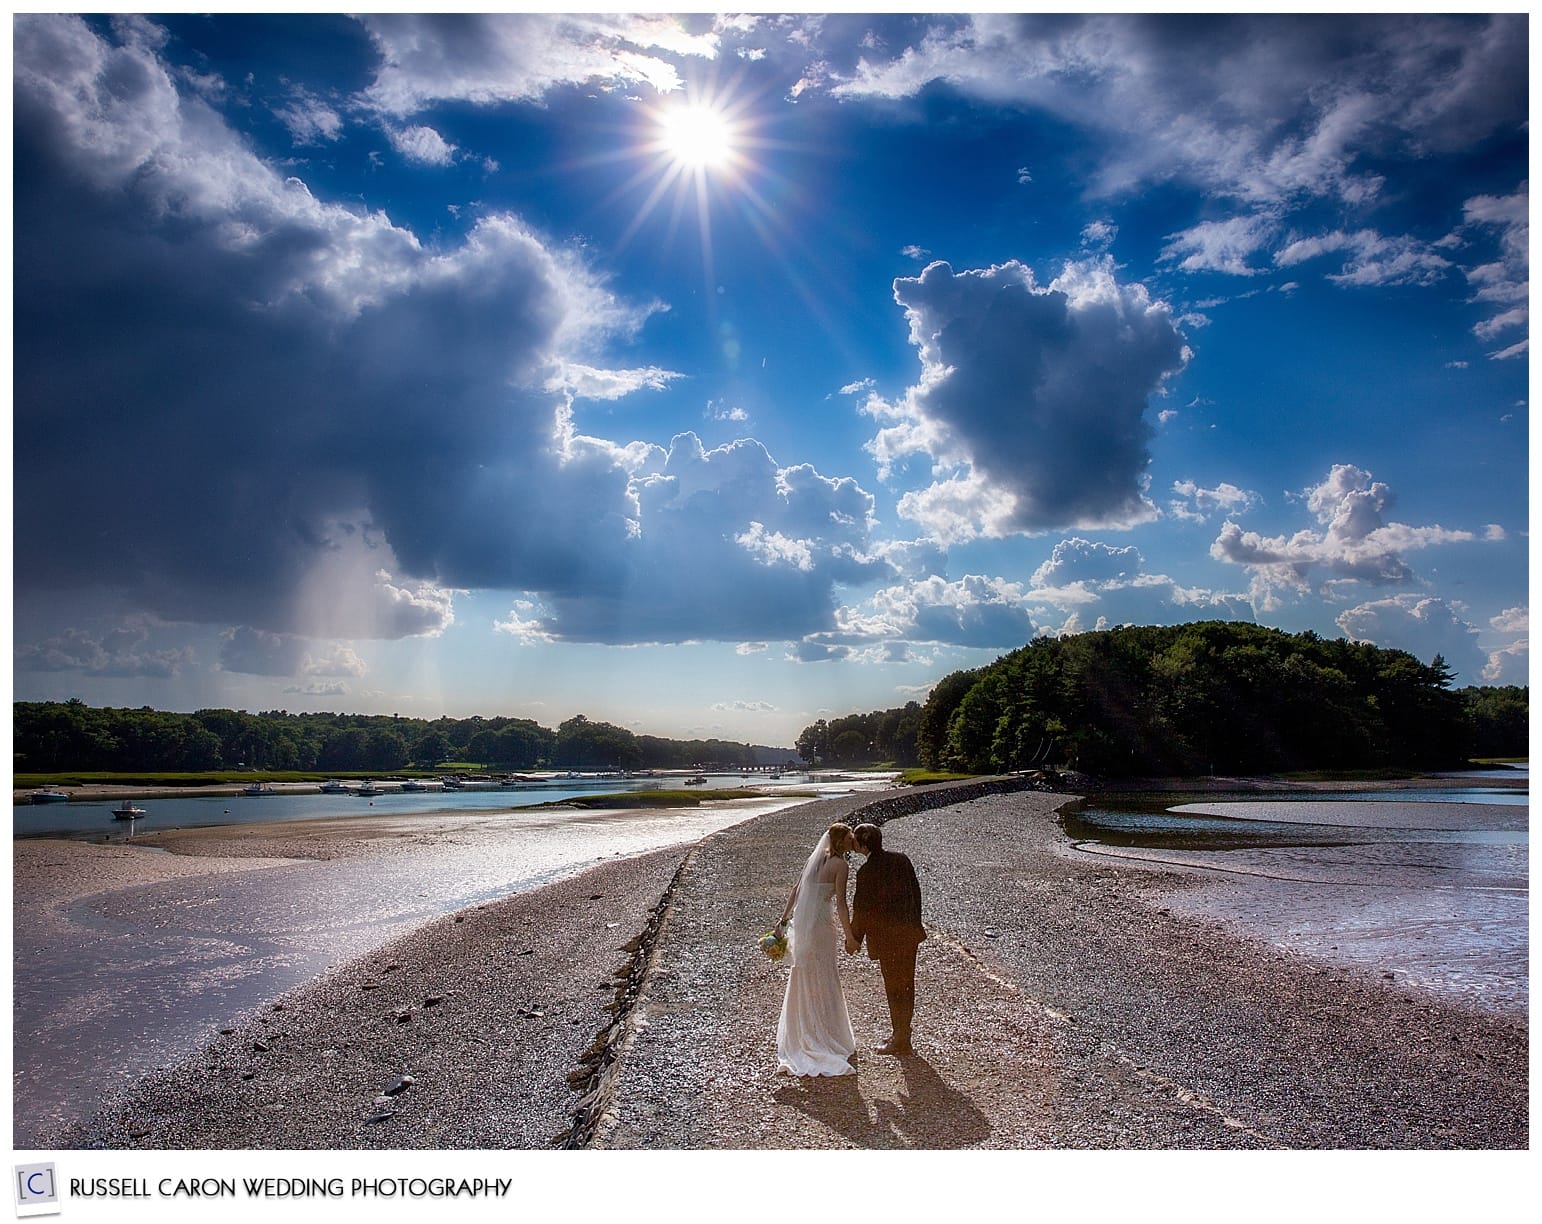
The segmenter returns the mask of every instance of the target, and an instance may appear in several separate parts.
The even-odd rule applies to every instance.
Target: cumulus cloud
[[[1289,536],[1266,537],[1227,520],[1209,552],[1215,559],[1245,566],[1253,575],[1260,606],[1273,607],[1273,592],[1280,588],[1309,591],[1314,575],[1321,571],[1336,582],[1393,585],[1410,582],[1414,574],[1404,554],[1432,546],[1477,540],[1475,533],[1436,526],[1417,527],[1385,519],[1394,499],[1392,489],[1355,465],[1336,464],[1322,483],[1303,491],[1300,497],[1324,530],[1302,529]]]
[[[786,640],[833,624],[835,584],[888,577],[892,568],[871,553],[872,498],[852,479],[776,462],[752,440],[709,452],[690,434],[665,447],[585,436],[574,424],[572,404],[664,387],[677,375],[655,367],[616,368],[606,350],[631,340],[659,304],[623,302],[574,252],[553,245],[512,214],[486,213],[460,238],[428,246],[385,214],[327,201],[265,161],[163,63],[153,22],[119,22],[109,37],[75,16],[22,15],[15,24],[15,226],[31,237],[14,273],[17,296],[14,444],[29,460],[17,470],[15,539],[19,595],[79,589],[110,575],[120,604],[182,622],[238,627],[224,643],[224,666],[295,675],[309,640],[361,640],[437,634],[453,623],[457,590],[503,589],[532,601],[522,631],[590,641]],[[668,18],[597,17],[601,57],[643,45],[693,55],[709,45]],[[478,37],[482,20],[369,19],[396,53],[421,34],[425,65],[454,37]],[[378,99],[406,109],[444,92],[386,57]],[[511,30],[589,29],[584,18],[503,23],[483,67],[504,63]],[[56,514],[54,490],[72,488],[71,514]],[[133,473],[134,497],[119,494],[124,472]]]
[[[451,164],[457,151],[456,146],[446,140],[433,128],[422,125],[412,125],[399,129],[388,129],[387,135],[393,148],[408,161],[422,165],[443,167]]]
[[[943,540],[1034,532],[1060,526],[1127,525],[1150,518],[1154,510],[1141,491],[1151,431],[1144,418],[1148,399],[1189,356],[1165,304],[1152,301],[1142,286],[1119,284],[1107,257],[1066,265],[1060,276],[1043,288],[1019,262],[957,273],[946,263],[933,263],[918,277],[895,280],[894,297],[903,306],[922,367],[920,380],[897,404],[871,399],[866,410],[887,423],[869,447],[886,475],[905,454],[927,453],[937,466],[955,466],[954,474],[902,499],[900,511]]]
[[[15,668],[22,671],[76,671],[94,677],[173,678],[195,660],[190,648],[164,649],[148,648],[149,631],[141,626],[127,625],[99,635],[72,628],[39,642],[18,646],[13,655]]]
[[[1224,481],[1213,489],[1205,489],[1192,480],[1174,481],[1173,492],[1179,496],[1169,502],[1169,510],[1174,517],[1184,521],[1206,522],[1216,513],[1239,514],[1252,508],[1259,503],[1259,495]]]
[[[1439,654],[1458,675],[1458,683],[1476,683],[1480,674],[1488,665],[1488,658],[1476,643],[1477,629],[1462,618],[1462,608],[1441,598],[1405,594],[1362,604],[1341,613],[1336,622],[1345,635],[1353,640],[1406,651],[1428,664]]]
[[[1527,685],[1529,681],[1529,639],[1522,638],[1489,652],[1488,659],[1482,670],[1482,678],[1485,683],[1495,685]]]
[[[597,558],[594,577],[581,590],[553,589],[544,593],[545,614],[534,621],[541,631],[561,639],[578,641],[787,640],[829,628],[834,622],[836,585],[876,581],[894,572],[887,562],[870,552],[874,498],[850,478],[827,478],[806,463],[780,467],[760,442],[745,438],[708,451],[694,433],[676,435],[667,451],[654,447],[632,474],[628,490],[636,512],[627,542]]]
[[[1074,536],[1059,542],[1035,573],[1022,597],[1046,626],[1052,622],[1045,609],[1053,609],[1062,620],[1060,632],[1079,632],[1088,620],[1103,624],[1163,624],[1195,619],[1252,619],[1253,609],[1245,595],[1184,587],[1167,575],[1146,572],[1144,556],[1134,546],[1114,546]]]

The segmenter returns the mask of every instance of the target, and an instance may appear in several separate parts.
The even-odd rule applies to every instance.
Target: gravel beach
[[[571,879],[442,918],[267,1005],[192,1058],[152,1075],[47,1142],[55,1148],[306,1148],[911,1149],[1526,1148],[1529,1139],[1526,1020],[1457,1007],[1369,973],[1334,967],[1244,937],[1219,923],[1177,916],[1167,899],[1200,884],[1192,872],[1090,859],[1071,850],[1054,813],[1072,797],[974,783],[914,792],[855,795],[789,807],[679,847],[601,864]],[[844,961],[844,982],[860,1047],[858,1075],[804,1082],[775,1074],[774,1029],[787,974],[756,951],[819,831],[861,809],[887,820],[886,845],[910,854],[920,872],[929,934],[918,963],[917,1057],[896,1060],[871,1052],[889,1033],[878,965],[862,957]]]

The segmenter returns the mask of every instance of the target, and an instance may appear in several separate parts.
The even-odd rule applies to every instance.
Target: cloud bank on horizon
[[[15,696],[187,707],[216,704],[518,713],[518,703],[594,708],[676,729],[787,736],[821,710],[884,707],[1042,633],[1226,616],[1444,655],[1465,682],[1525,682],[1527,654],[1527,23],[1525,17],[387,15],[371,17],[14,17]],[[658,699],[660,670],[683,695]]]

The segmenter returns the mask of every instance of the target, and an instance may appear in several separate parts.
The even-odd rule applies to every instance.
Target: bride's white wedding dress
[[[814,877],[801,884],[791,927],[791,955],[793,962],[777,1030],[778,1071],[800,1076],[836,1076],[856,1073],[849,1059],[857,1048],[838,972],[839,928],[833,910],[835,882]]]

